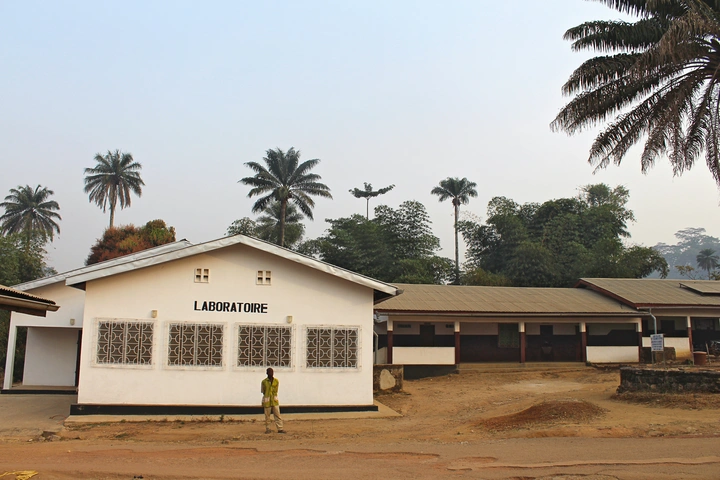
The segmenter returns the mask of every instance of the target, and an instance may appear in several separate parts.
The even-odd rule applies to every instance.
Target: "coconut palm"
[[[572,49],[577,51],[591,49],[602,54],[585,62],[574,71],[563,87],[563,92],[574,97],[560,112],[550,127],[572,134],[605,122],[610,122],[596,138],[590,150],[589,162],[599,169],[604,168],[612,162],[619,165],[630,147],[644,139],[645,143],[641,159],[642,172],[646,172],[663,154],[668,157],[677,176],[688,170],[702,154],[716,182],[720,187],[720,76],[717,71],[720,60],[720,3],[716,0],[599,0],[618,11],[638,17],[636,22],[614,21],[590,21],[568,30],[563,38],[573,41]]]
[[[460,280],[459,258],[458,235],[458,225],[459,209],[460,205],[469,203],[469,197],[477,197],[476,183],[470,181],[466,178],[449,177],[439,182],[439,186],[432,189],[431,194],[439,196],[439,201],[444,201],[451,198],[454,209],[455,252],[455,283],[458,284]]]
[[[274,201],[280,202],[280,246],[285,246],[285,227],[288,201],[293,203],[308,219],[313,220],[312,209],[315,204],[311,196],[332,198],[329,187],[319,181],[321,176],[308,172],[319,163],[320,159],[312,159],[299,163],[300,152],[291,147],[288,151],[284,153],[280,148],[267,150],[266,155],[263,159],[266,167],[256,162],[249,162],[245,164],[255,172],[255,176],[243,178],[237,182],[253,187],[248,194],[249,198],[259,196],[252,208],[253,213],[261,212]]]
[[[366,198],[366,219],[370,220],[369,219],[369,202],[370,198],[373,198],[386,193],[394,188],[395,185],[391,185],[387,187],[382,188],[376,191],[372,191],[372,185],[368,183],[364,183],[364,190],[356,188],[348,191],[356,198]]]
[[[60,233],[60,229],[55,219],[61,220],[61,216],[57,213],[59,206],[56,201],[47,199],[55,193],[46,187],[37,186],[34,190],[31,186],[27,185],[11,189],[10,193],[0,205],[6,211],[0,218],[0,231],[5,234],[20,233],[27,241],[36,236],[44,241],[53,239],[55,232]]]
[[[698,267],[706,271],[708,275],[708,278],[710,278],[710,272],[717,268],[720,264],[720,257],[716,254],[715,250],[709,248],[701,250],[696,257]]]
[[[112,151],[108,150],[107,154],[103,155],[97,153],[94,158],[97,163],[94,167],[85,169],[85,186],[84,191],[89,194],[89,200],[97,204],[105,212],[108,205],[110,209],[110,228],[114,227],[114,218],[117,205],[122,209],[131,205],[131,193],[135,193],[140,198],[144,184],[140,176],[141,164],[134,161],[132,154],[128,153],[123,153],[118,150]]]

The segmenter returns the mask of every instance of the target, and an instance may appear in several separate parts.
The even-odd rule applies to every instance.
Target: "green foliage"
[[[648,247],[624,245],[621,238],[628,236],[627,223],[635,218],[626,205],[630,193],[623,187],[610,188],[604,184],[583,186],[578,197],[551,200],[539,205],[534,203],[522,205],[503,197],[493,198],[488,205],[488,219],[484,225],[474,221],[461,221],[459,227],[467,244],[467,270],[479,272],[472,276],[466,276],[464,281],[474,284],[494,285],[507,281],[516,286],[543,286],[568,287],[574,285],[580,277],[641,278],[655,271],[666,277],[668,271],[667,263],[658,252]]]
[[[130,153],[123,153],[118,150],[109,151],[104,155],[97,153],[93,159],[98,163],[93,167],[85,169],[85,184],[84,191],[89,194],[89,200],[97,204],[105,212],[108,204],[110,208],[110,228],[114,228],[114,216],[118,202],[122,210],[131,205],[131,193],[141,196],[144,183],[140,176],[141,164],[135,161]]]
[[[258,213],[263,211],[272,203],[276,201],[280,203],[279,246],[285,246],[285,227],[288,203],[294,204],[300,211],[304,215],[311,220],[313,219],[312,209],[315,205],[312,196],[332,198],[329,187],[320,182],[321,176],[309,172],[321,161],[317,159],[311,159],[299,164],[300,152],[291,147],[286,153],[279,149],[265,151],[266,155],[263,159],[266,167],[256,162],[249,162],[244,164],[255,172],[255,176],[242,178],[239,182],[252,187],[248,194],[249,198],[259,196],[252,208],[253,213]]]
[[[90,265],[147,249],[176,241],[175,231],[174,227],[168,227],[163,220],[153,220],[139,228],[132,225],[107,228],[102,237],[91,247],[91,251],[85,263]]]
[[[720,97],[720,78],[717,74],[717,67],[720,62],[720,2],[713,0],[664,0],[660,1],[604,0],[609,7],[638,18],[634,23],[620,20],[586,22],[567,31],[564,38],[571,41],[573,50],[593,50],[600,55],[586,61],[575,70],[563,87],[563,92],[574,97],[561,111],[552,123],[551,128],[573,134],[607,122],[607,126],[596,138],[590,150],[589,161],[599,169],[614,163],[619,165],[630,148],[645,139],[641,162],[643,173],[652,167],[658,158],[667,156],[677,176],[691,168],[702,155],[716,182],[720,187],[720,114],[717,107]]]
[[[711,278],[711,275],[715,269],[717,269],[720,264],[720,257],[717,255],[715,250],[707,248],[700,251],[696,257],[698,267],[706,271],[709,279]]]
[[[280,245],[281,230],[281,202],[275,201],[266,206],[261,215],[256,221],[246,217],[235,221],[227,230],[228,235],[232,235],[241,234],[258,238],[275,244]],[[305,227],[301,222],[304,218],[293,204],[288,204],[286,208],[285,219],[285,247],[291,249],[296,249],[302,240],[305,231]]]
[[[402,283],[445,283],[453,275],[453,263],[449,259],[440,257],[435,254],[439,248],[439,239],[432,234],[430,219],[423,205],[415,201],[406,201],[397,210],[384,205],[375,208],[375,219],[369,220],[359,215],[342,218],[325,220],[331,225],[325,235],[313,241],[305,242],[299,250],[303,253],[315,256],[327,262],[382,281]]]
[[[55,232],[60,233],[60,229],[55,219],[60,220],[61,216],[57,212],[59,206],[56,201],[47,199],[55,192],[39,185],[34,189],[28,185],[11,189],[10,193],[0,205],[6,211],[0,218],[0,232],[7,234],[21,233],[29,242],[31,238],[39,239],[45,242],[53,239]]]

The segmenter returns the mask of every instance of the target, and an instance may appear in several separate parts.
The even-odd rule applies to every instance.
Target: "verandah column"
[[[526,359],[526,341],[525,322],[518,322],[518,327],[520,339],[520,363],[525,363]]]
[[[392,364],[393,362],[392,354],[393,346],[393,324],[392,320],[388,319],[387,322],[387,364]]]
[[[9,328],[6,361],[5,365],[3,389],[7,390],[11,389],[14,370],[14,361],[16,346],[17,329],[11,317]]]
[[[643,338],[643,324],[641,318],[636,324],[636,330],[638,333],[638,362],[640,362],[642,358]]]
[[[692,357],[694,348],[693,349],[692,328],[692,321],[690,316],[686,316],[687,322],[687,330],[689,345],[691,357]]]
[[[581,361],[586,363],[587,359],[587,338],[586,323],[581,321],[579,327],[581,335]]]
[[[455,364],[459,366],[460,360],[460,322],[455,320],[454,325],[454,330],[455,352]]]

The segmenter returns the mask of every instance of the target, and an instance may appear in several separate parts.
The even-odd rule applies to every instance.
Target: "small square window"
[[[260,270],[258,271],[257,272],[257,284],[260,285],[271,285],[271,271],[268,271]]]
[[[195,283],[209,283],[209,269],[197,268],[195,271]]]

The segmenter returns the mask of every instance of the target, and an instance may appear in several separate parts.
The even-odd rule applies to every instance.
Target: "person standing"
[[[272,368],[266,369],[267,378],[262,380],[261,385],[261,393],[263,394],[262,405],[264,409],[266,434],[271,433],[270,426],[270,421],[271,414],[273,415],[277,431],[282,434],[286,433],[283,427],[283,421],[280,415],[278,395],[279,383],[278,379],[274,378],[274,372]]]

